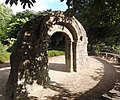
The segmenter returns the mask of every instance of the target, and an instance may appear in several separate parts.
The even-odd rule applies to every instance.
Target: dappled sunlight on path
[[[51,80],[50,86],[46,89],[43,88],[43,87],[36,84],[36,88],[32,88],[32,86],[29,87],[30,92],[29,96],[33,97],[37,97],[38,99],[35,100],[39,100],[79,100],[93,100],[93,98],[96,98],[100,96],[107,91],[108,91],[113,88],[115,76],[115,71],[111,64],[110,64],[103,60],[98,58],[96,59],[93,57],[89,57],[87,58],[87,62],[84,64],[83,64],[82,68],[79,68],[78,72],[68,72],[66,69],[64,56],[60,56],[56,57],[53,57],[49,59],[49,73]],[[5,90],[2,88],[5,88],[5,84],[7,80],[9,73],[9,69],[3,69],[5,70],[0,70],[0,100],[3,100],[1,95],[3,95],[2,90]]]

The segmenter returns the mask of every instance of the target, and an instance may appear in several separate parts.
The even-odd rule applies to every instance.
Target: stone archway
[[[33,84],[42,85],[46,87],[50,80],[48,70],[49,70],[48,65],[48,57],[47,53],[49,41],[51,36],[56,32],[61,32],[66,34],[68,36],[65,38],[71,38],[66,43],[68,49],[66,55],[67,60],[66,61],[70,71],[78,71],[80,67],[81,68],[86,56],[87,56],[87,40],[86,33],[84,29],[80,23],[73,17],[67,16],[62,12],[53,12],[45,14],[44,14],[33,19],[25,24],[19,35],[19,37],[17,42],[10,57],[11,69],[9,77],[6,88],[6,99],[9,100],[17,100],[18,97],[20,99],[18,100],[23,100],[23,99],[27,100],[29,91],[28,91],[27,87],[32,85],[34,88]]]
[[[52,36],[52,34],[53,34],[58,31],[58,32],[62,32],[68,36],[70,38],[65,40],[69,40],[70,41],[66,41],[66,50],[68,50],[64,52],[67,52],[66,55],[66,65],[70,67],[68,68],[67,68],[70,72],[75,71],[76,73],[77,69],[78,69],[82,67],[82,63],[85,57],[85,56],[89,55],[87,53],[87,42],[88,42],[87,40],[86,33],[84,29],[80,23],[79,23],[75,17],[71,17],[73,18],[69,20],[71,20],[70,23],[68,22],[61,21],[54,24],[50,28],[48,32],[48,35]]]
[[[73,52],[72,48],[73,50],[72,45],[73,40],[74,39],[70,38],[71,37],[67,35],[64,31],[59,31],[61,30],[57,31],[59,29],[56,29],[55,33],[51,34],[51,37],[56,34],[59,36],[60,36],[60,33],[63,37],[61,38],[64,38],[64,43],[62,45],[64,49],[63,50],[65,53],[65,59],[64,57],[65,61],[66,62],[62,62],[65,64],[65,68],[64,69],[68,72],[72,72],[73,70],[73,55],[72,50]]]
[[[71,33],[67,28],[63,26],[63,27],[59,25],[53,25],[49,32],[48,33],[51,37],[54,33],[59,32],[64,34],[65,36],[65,63],[67,68],[67,72],[68,71],[72,72],[73,70],[73,60],[74,62],[73,58],[74,60],[73,55],[73,48],[72,44],[74,40],[73,41],[73,37]]]

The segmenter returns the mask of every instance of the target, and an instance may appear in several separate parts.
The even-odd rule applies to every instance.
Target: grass
[[[65,55],[65,52],[64,51],[56,50],[49,50],[48,53],[48,57],[52,57],[56,56]]]
[[[0,63],[10,62],[9,61],[10,57],[10,53],[6,52],[5,53],[1,53],[0,56]]]
[[[9,61],[10,55],[11,54],[6,51],[7,47],[8,46],[4,46],[1,42],[0,40],[0,63],[4,63],[8,61]]]
[[[0,63],[2,63],[9,62],[10,58],[10,53],[8,52],[3,52],[5,53],[1,53],[0,56]],[[56,50],[49,50],[48,53],[48,57],[52,57],[56,56],[65,55],[65,52],[64,51]]]

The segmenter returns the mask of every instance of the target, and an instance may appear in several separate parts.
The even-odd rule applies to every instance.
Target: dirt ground
[[[32,99],[30,100],[94,100],[110,90],[114,87],[116,79],[116,74],[115,70],[112,65],[113,64],[110,64],[104,60],[99,58],[92,57],[88,57],[86,60],[86,64],[85,62],[82,67],[81,69],[80,67],[78,72],[67,72],[66,69],[64,56],[60,56],[56,57],[53,57],[49,59],[49,69],[50,67],[49,73],[51,80],[51,85],[46,89],[43,88],[43,87],[36,84],[34,84],[34,89],[33,86],[28,86],[28,90],[30,91],[29,95]],[[10,69],[9,64],[4,67],[6,65],[0,65],[0,100],[4,100],[5,86],[6,83],[9,75]],[[103,100],[105,99],[100,99]]]

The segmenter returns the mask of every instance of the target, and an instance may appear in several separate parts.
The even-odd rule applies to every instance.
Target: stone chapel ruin
[[[83,27],[80,23],[75,17],[71,17],[64,14],[64,12],[53,12],[45,14],[44,14],[33,19],[26,23],[20,33],[19,36],[18,40],[15,46],[11,55],[10,61],[11,65],[11,70],[7,84],[6,89],[6,95],[7,100],[21,100],[19,99],[24,100],[21,98],[26,97],[26,99],[28,94],[27,87],[26,89],[27,84],[32,85],[35,83],[39,85],[43,85],[45,88],[50,79],[48,71],[49,70],[48,59],[48,54],[47,54],[50,37],[55,33],[58,32],[63,33],[65,36],[65,55],[67,70],[71,72],[74,71],[78,71],[82,66],[82,64],[87,56],[87,45],[88,41],[87,40],[86,33]]]

